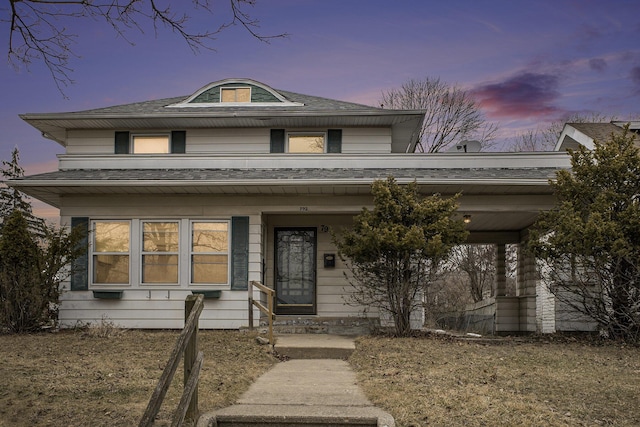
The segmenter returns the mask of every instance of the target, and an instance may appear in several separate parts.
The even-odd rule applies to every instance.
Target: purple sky
[[[57,169],[56,154],[63,152],[57,143],[42,138],[39,133],[17,117],[20,113],[73,111],[189,94],[208,83],[225,78],[242,77],[255,79],[275,88],[377,106],[383,90],[394,88],[412,78],[435,77],[472,91],[489,120],[499,123],[501,140],[506,144],[527,129],[545,128],[553,120],[570,113],[614,115],[620,119],[640,119],[640,0],[604,0],[450,0],[260,0],[249,12],[260,21],[262,34],[289,33],[290,37],[263,44],[239,27],[228,28],[212,44],[218,51],[193,54],[181,38],[165,30],[156,37],[152,29],[141,35],[132,29],[126,34],[135,47],[116,35],[106,24],[96,21],[64,22],[79,37],[73,48],[79,57],[70,59],[75,83],[64,90],[69,99],[63,99],[42,63],[16,70],[5,62],[0,89],[2,100],[0,107],[0,159],[9,159],[12,148],[18,146],[27,174]],[[205,28],[222,23],[223,17],[199,14],[192,22],[194,28]],[[8,41],[7,12],[1,9],[1,47],[6,50]],[[226,1],[214,1],[215,10],[228,14]]]

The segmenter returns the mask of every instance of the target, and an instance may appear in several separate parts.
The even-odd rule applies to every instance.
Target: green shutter
[[[71,224],[72,228],[80,227],[84,236],[79,244],[84,248],[83,254],[73,261],[70,281],[71,279],[71,291],[79,291],[88,290],[88,246],[89,224],[89,218],[85,217],[73,217],[71,220]]]
[[[327,150],[328,153],[342,153],[342,129],[329,129],[327,133],[327,137],[328,141]]]
[[[248,290],[248,284],[249,250],[249,217],[232,217],[231,232],[232,232],[231,247],[232,254],[231,259],[231,290]]]
[[[128,154],[129,152],[130,138],[128,130],[123,132],[115,132],[115,154]]]
[[[178,154],[184,154],[186,151],[186,131],[171,131],[171,153]]]
[[[270,153],[285,153],[285,129],[271,129],[270,146]]]

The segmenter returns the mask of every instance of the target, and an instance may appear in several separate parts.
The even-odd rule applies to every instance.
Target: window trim
[[[286,132],[285,145],[285,153],[290,154],[309,154],[313,155],[322,154],[326,154],[328,146],[327,135],[327,131],[293,131],[289,132]],[[290,140],[291,136],[311,136],[309,137],[318,136],[322,136],[323,140],[323,152],[291,152],[290,147]]]
[[[88,279],[90,289],[102,289],[128,287],[132,287],[132,272],[133,264],[132,259],[133,233],[132,220],[122,219],[92,219],[90,222],[90,228],[92,236],[90,240],[89,261],[89,274]],[[128,252],[96,252],[96,223],[126,223],[129,227],[129,233]],[[120,255],[124,256],[125,254],[129,257],[128,268],[128,282],[116,283],[101,283],[95,281],[96,268],[95,267],[95,255]]]
[[[209,288],[213,287],[227,289],[231,287],[231,258],[232,254],[231,229],[231,219],[189,219],[188,224],[189,237],[188,258],[188,288]],[[225,223],[227,226],[227,249],[226,253],[218,252],[193,252],[193,223]],[[194,254],[207,255],[227,255],[227,283],[193,283],[193,265],[192,258]]]

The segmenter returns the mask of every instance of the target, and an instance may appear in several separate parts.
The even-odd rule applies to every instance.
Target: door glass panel
[[[307,307],[300,312],[308,311],[309,307],[313,310],[315,298],[315,281],[316,277],[315,268],[315,230],[309,229],[276,230],[276,287],[277,305],[282,306],[290,306]]]

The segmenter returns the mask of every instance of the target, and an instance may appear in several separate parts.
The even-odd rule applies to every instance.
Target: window
[[[179,236],[179,222],[142,222],[142,283],[178,283]]]
[[[132,140],[132,153],[137,154],[161,154],[170,153],[170,140],[169,135],[133,135]]]
[[[312,133],[306,134],[289,134],[288,139],[288,153],[325,153],[325,137],[324,133]]]
[[[191,284],[227,284],[229,271],[229,227],[228,222],[197,222],[193,221],[191,225]]]
[[[129,222],[119,221],[95,221],[93,224],[93,253],[92,257],[93,277],[93,282],[99,284],[129,284],[129,278],[130,226]]]
[[[91,243],[88,248],[89,268],[84,268],[87,285],[110,288],[126,286],[154,289],[153,286],[186,288],[190,286],[229,286],[233,289],[246,289],[248,266],[248,217],[233,217],[227,220],[183,219],[168,219],[164,220],[146,219],[87,220],[87,228],[91,227]],[[231,253],[234,246],[237,253]]]
[[[342,153],[342,129],[328,129],[326,131],[302,131],[288,132],[284,129],[270,129],[270,153],[313,153],[318,154],[331,153]]]
[[[247,103],[251,102],[251,89],[248,87],[226,88],[222,87],[224,88],[220,88],[220,101],[224,103],[230,102],[231,103]]]

